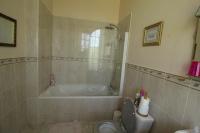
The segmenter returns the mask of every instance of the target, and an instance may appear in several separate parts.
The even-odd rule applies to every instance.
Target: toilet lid
[[[102,124],[99,128],[99,133],[118,133],[117,129],[116,128],[113,124],[114,123],[106,122]]]

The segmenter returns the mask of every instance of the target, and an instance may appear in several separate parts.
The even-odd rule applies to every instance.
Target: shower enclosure
[[[121,73],[124,74],[125,60],[124,56],[126,52],[124,53],[125,32],[129,30],[130,17],[120,22],[118,26],[107,23],[85,20],[70,18],[54,16],[48,13],[48,9],[40,2],[39,19],[39,52],[42,60],[44,56],[51,57],[46,61],[41,60],[39,63],[39,91],[36,89],[38,95],[29,98],[27,103],[28,115],[28,121],[32,127],[37,127],[43,125],[43,124],[67,122],[75,120],[82,121],[90,121],[107,120],[112,119],[113,112],[118,109],[122,98],[123,80]],[[47,22],[51,17],[52,23]],[[50,87],[49,85],[49,81],[51,81]]]
[[[53,26],[53,52],[52,71],[56,84],[55,88],[67,88],[72,87],[73,89],[69,92],[76,91],[76,88],[80,88],[79,93],[75,93],[80,96],[84,95],[103,96],[118,96],[120,87],[119,88],[121,71],[124,44],[120,44],[119,41],[120,40],[119,29],[117,26],[105,23],[74,19],[70,18],[54,17]],[[81,86],[83,87],[81,91]],[[84,94],[87,92],[89,94]]]

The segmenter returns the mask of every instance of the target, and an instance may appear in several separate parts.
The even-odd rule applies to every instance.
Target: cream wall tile
[[[82,59],[82,58],[87,60],[83,62],[79,60],[75,61],[67,61],[69,62],[67,66],[56,68],[57,65],[53,63],[53,71],[57,78],[57,83],[61,83],[64,84],[69,83],[73,84],[79,83],[102,84],[109,85],[111,81],[113,73],[113,69],[114,63],[107,63],[99,62],[99,60],[106,59],[111,61],[114,60],[114,57],[118,48],[116,42],[117,36],[117,32],[113,30],[114,31],[105,30],[105,26],[109,24],[99,22],[68,18],[60,17],[53,17],[53,56],[64,57],[68,57],[76,59]],[[91,39],[95,40],[99,40],[99,44],[95,44],[95,42],[91,43]],[[93,32],[100,30],[100,36]],[[88,60],[93,59],[92,62],[88,61]],[[57,71],[56,69],[61,69]],[[58,74],[59,71],[62,72]]]
[[[190,86],[195,84],[187,80],[183,81],[178,80],[178,77],[174,75],[171,75],[146,68],[141,67],[132,65],[128,65],[126,72],[126,84],[124,89],[125,93],[124,96],[130,96],[135,93],[134,91],[138,84],[141,89],[142,85],[147,91],[149,95],[151,100],[150,105],[150,113],[155,119],[154,125],[152,131],[154,133],[162,132],[165,133],[174,132],[177,130],[188,128],[192,128],[199,125],[199,119],[198,115],[199,107],[198,109],[199,96],[199,92]],[[127,89],[130,85],[134,86],[130,89]],[[133,82],[137,82],[134,85]]]
[[[143,77],[143,85],[144,89],[148,91],[148,95],[150,96],[151,100],[151,102],[161,107],[161,108],[165,106],[166,106],[164,102],[164,98],[166,97],[165,90],[166,92],[166,80],[161,78],[156,77],[149,74],[145,74],[144,72]]]
[[[0,131],[3,133],[12,133],[17,132],[15,133],[19,132],[19,126],[18,128],[16,124],[17,124],[16,116],[15,113],[11,112],[8,114],[7,114],[1,122],[0,125]]]
[[[17,63],[15,64],[10,64],[2,66],[0,66],[0,73],[2,77],[1,76],[0,82],[3,84],[0,84],[1,91],[0,92],[0,100],[1,98],[0,107],[0,114],[1,112],[0,119],[0,126],[1,132],[9,133],[13,131],[17,133],[20,131],[20,130],[26,123],[25,108],[26,110],[25,98],[24,94],[25,90],[25,75],[24,71],[25,67],[25,63]]]
[[[3,107],[3,113],[5,116],[9,114],[10,112],[16,108],[16,103],[17,105],[16,100],[15,89],[14,91],[12,90],[8,90],[3,93],[2,94],[2,98],[3,104],[2,109]]]
[[[47,99],[39,99],[39,110],[40,123],[47,123],[64,122],[76,120],[85,121],[95,121],[99,120],[112,119],[112,117],[113,111],[119,108],[119,103],[120,99],[118,98],[94,98],[96,97],[91,98],[87,97],[88,98],[77,97],[75,98],[67,98]]]
[[[52,55],[52,31],[53,21],[53,17],[51,13],[45,5],[40,1],[39,4],[39,39],[38,56],[42,58],[38,65],[39,77],[39,93],[43,92],[44,91],[48,88],[50,81],[50,77],[52,66],[50,59],[44,59],[46,58],[50,58]]]
[[[199,102],[200,100],[200,92],[198,92],[195,90],[191,90],[189,95],[187,104],[185,112],[184,117],[182,124],[185,128],[193,128],[191,127],[199,126],[200,124],[200,116],[198,112],[200,112]]]
[[[164,100],[164,104],[163,108],[168,115],[170,115],[170,117],[176,119],[178,121],[182,121],[184,110],[185,112],[186,101],[187,103],[187,97],[189,93],[190,89],[180,85],[178,85],[174,83],[170,82],[166,82],[165,89],[165,93],[163,97]]]
[[[142,82],[143,76],[141,72],[131,69],[130,70],[127,66],[126,73],[126,78],[124,92],[124,96],[127,96],[134,97],[135,91],[137,88],[141,88],[142,84]]]
[[[166,114],[163,110],[154,104],[153,103],[150,109],[150,112],[153,117],[154,117],[155,121],[153,124],[153,126],[151,132],[154,133],[172,133],[183,128],[179,125],[182,125],[178,122],[180,121],[176,121],[175,119],[173,119]]]
[[[38,87],[38,62],[29,62],[31,63],[26,63],[26,77],[25,75],[26,81],[26,95],[28,98],[31,97],[35,97],[39,95],[39,90],[37,89]]]

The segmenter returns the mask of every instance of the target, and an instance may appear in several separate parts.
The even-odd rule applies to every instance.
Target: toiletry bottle
[[[145,89],[144,91],[143,86],[140,90],[139,88],[137,94],[136,92],[137,98],[137,100],[135,104],[138,109],[141,99],[141,97],[143,97],[145,93]]]
[[[136,92],[136,94],[134,102],[135,106],[138,107],[140,102],[140,89],[138,88]]]

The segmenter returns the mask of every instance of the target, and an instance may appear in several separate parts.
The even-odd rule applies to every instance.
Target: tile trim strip
[[[112,63],[116,61],[111,59],[96,58],[81,58],[67,57],[62,57],[54,56],[53,55],[52,60],[57,60],[70,61],[74,61],[87,62],[91,61],[92,62],[101,62]]]
[[[3,65],[12,64],[24,62],[34,62],[48,60],[56,60],[71,61],[90,62],[88,61],[95,62],[99,62],[114,63],[114,62],[117,63],[119,63],[119,61],[117,62],[116,61],[116,60],[109,59],[97,58],[80,58],[66,57],[62,57],[48,56],[46,57],[24,57],[10,58],[0,59],[0,66]]]
[[[152,69],[140,66],[135,65],[133,64],[127,63],[127,68],[136,70],[137,71],[145,73],[158,78],[171,82],[172,82],[179,85],[190,88],[197,91],[200,91],[200,82],[196,81],[193,80],[188,77],[184,77],[168,73]]]
[[[54,57],[48,56],[46,57],[24,57],[10,58],[0,59],[0,66],[3,65],[13,64],[17,63],[28,62],[34,62],[48,60],[55,60],[70,61],[74,61],[87,62],[91,61],[92,62],[99,62],[112,63],[116,62],[115,63],[118,63],[119,61],[117,62],[114,60],[110,59],[94,58],[81,58],[65,57],[58,57],[52,56]]]
[[[5,65],[13,64],[27,62],[35,62],[47,60],[51,60],[53,58],[49,57],[19,57],[15,58],[10,58],[0,59],[0,66]]]

